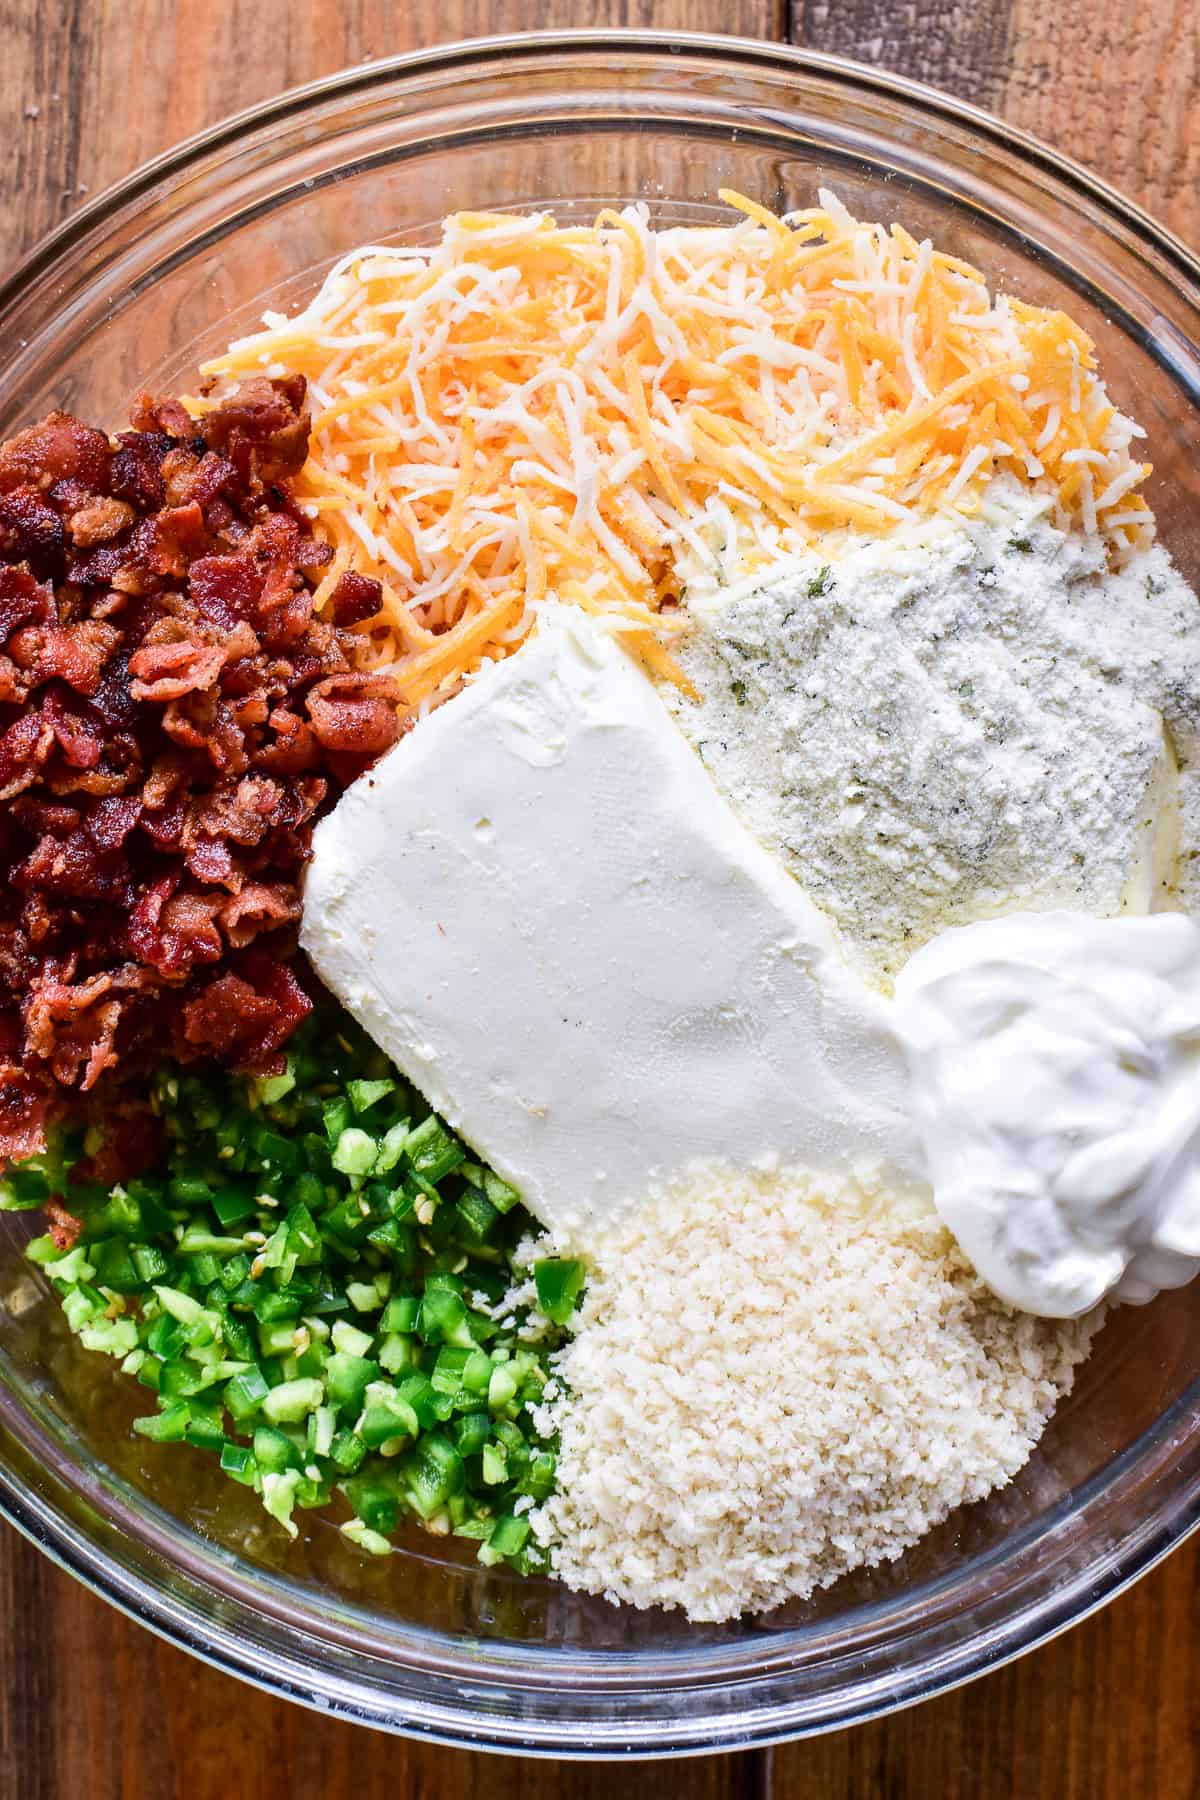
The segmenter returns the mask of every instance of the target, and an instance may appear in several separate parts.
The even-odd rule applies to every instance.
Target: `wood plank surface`
[[[862,61],[934,85],[981,106],[994,109],[1003,92],[1010,64],[1010,37],[1013,0],[984,0],[977,4],[964,4],[959,0],[819,0],[791,0],[790,37],[797,44]]]
[[[1012,0],[1009,69],[996,103],[1005,116],[1080,161],[1141,203],[1194,247],[1200,237],[1200,136],[1194,115],[1200,86],[1200,9],[1193,0],[1100,0]]]
[[[480,35],[598,25],[688,29],[769,38],[786,37],[786,0],[490,0],[214,0],[0,0],[0,129],[5,147],[0,176],[0,267],[6,266],[89,195],[190,134],[284,89],[374,57]]]
[[[769,1753],[618,1770],[489,1758],[395,1740],[315,1717],[233,1683],[158,1641],[95,1600],[6,1528],[0,1530],[0,1800],[238,1800],[270,1794],[386,1800],[649,1800],[660,1793],[674,1800],[1029,1800],[1032,1795],[1064,1800],[1186,1800],[1200,1791],[1193,1692],[1200,1677],[1200,1558],[1190,1545],[1105,1612],[1031,1657],[972,1686],[888,1721]],[[0,129],[0,266],[7,265],[84,197],[182,136],[283,87],[387,51],[491,31],[623,23],[780,36],[884,65],[992,107],[1089,163],[1194,241],[1200,239],[1200,133],[1191,128],[1200,61],[1200,8],[1191,0],[852,0],[792,0],[726,0],[345,0],[0,0]]]

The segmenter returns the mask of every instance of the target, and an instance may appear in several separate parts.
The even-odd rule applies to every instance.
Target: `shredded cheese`
[[[652,230],[644,206],[602,212],[593,227],[560,226],[548,215],[457,214],[446,220],[438,246],[363,248],[341,260],[306,309],[234,344],[203,371],[217,383],[285,368],[307,375],[315,407],[309,459],[297,483],[300,498],[336,546],[337,568],[354,567],[384,583],[385,610],[369,629],[380,660],[396,668],[408,710],[435,705],[483,661],[516,649],[546,596],[610,615],[656,672],[683,682],[667,646],[679,624],[677,555],[766,559],[835,532],[879,533],[935,509],[972,516],[998,466],[1051,494],[1059,521],[1102,533],[1118,558],[1150,538],[1153,518],[1136,490],[1151,470],[1129,454],[1139,428],[1113,408],[1097,375],[1092,343],[1067,315],[991,295],[977,270],[894,227],[857,221],[824,192],[819,207],[781,218],[732,193],[723,196],[745,216],[735,226]]]

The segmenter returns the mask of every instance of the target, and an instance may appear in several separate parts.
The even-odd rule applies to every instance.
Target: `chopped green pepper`
[[[72,1181],[73,1164],[99,1146],[65,1134],[0,1181],[0,1210],[30,1210],[59,1194],[84,1227],[78,1244],[66,1253],[48,1236],[33,1239],[26,1254],[46,1271],[68,1324],[86,1348],[113,1356],[155,1401],[156,1410],[134,1422],[138,1436],[215,1457],[227,1477],[255,1491],[278,1526],[295,1536],[297,1509],[324,1506],[337,1488],[356,1513],[341,1532],[364,1552],[381,1555],[404,1513],[479,1542],[481,1560],[545,1566],[517,1506],[544,1499],[554,1487],[555,1458],[538,1438],[532,1412],[560,1337],[553,1330],[531,1347],[497,1302],[526,1276],[512,1259],[533,1225],[510,1184],[474,1160],[436,1115],[413,1107],[413,1094],[344,1015],[325,1009],[293,1038],[286,1075],[261,1079],[163,1069],[150,1084],[167,1147],[163,1163],[118,1188]],[[569,1314],[583,1283],[580,1264],[545,1258],[535,1270],[540,1311],[557,1326]]]

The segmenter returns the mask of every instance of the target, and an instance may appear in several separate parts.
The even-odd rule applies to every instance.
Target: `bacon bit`
[[[189,591],[202,616],[222,629],[230,629],[240,620],[251,615],[262,588],[262,578],[249,555],[241,553],[224,556],[209,556],[197,560],[190,570]]]
[[[383,591],[381,582],[352,570],[346,570],[339,577],[330,598],[331,613],[336,626],[347,628],[377,616],[383,608]]]
[[[66,1086],[77,1085],[86,1092],[105,1069],[116,1065],[115,1034],[122,1008],[122,999],[114,997],[117,990],[142,986],[142,972],[134,968],[98,974],[79,984],[56,980],[49,974],[40,979],[24,1008],[25,1057],[38,1059],[48,1066],[55,1079]]]
[[[81,506],[67,519],[67,531],[75,547],[86,549],[111,540],[133,524],[135,516],[133,509],[125,502],[112,498],[99,498]]]
[[[378,583],[343,576],[329,621],[314,616],[314,586],[329,558],[281,483],[305,462],[308,434],[303,381],[255,379],[205,418],[193,418],[179,402],[138,399],[133,426],[114,442],[59,413],[0,447],[0,801],[0,973],[0,1159],[31,1154],[43,1145],[46,1118],[95,1088],[105,1124],[125,1118],[118,1078],[167,1053],[267,1069],[311,1003],[287,966],[300,913],[299,883],[316,814],[343,782],[396,738],[392,683],[360,669],[367,641],[344,628],[378,611]],[[136,1161],[136,1104],[112,1167]]]
[[[174,438],[188,438],[195,430],[195,423],[181,402],[174,398],[155,400],[144,390],[136,395],[131,412],[131,422],[138,433],[151,434],[158,432]]]
[[[44,1079],[29,1074],[18,1064],[0,1060],[0,1156],[17,1162],[45,1148],[45,1127],[53,1092]]]
[[[44,714],[34,712],[18,717],[0,737],[0,800],[6,800],[35,784],[54,741],[54,728]]]
[[[66,837],[81,824],[81,815],[75,807],[24,795],[14,800],[9,809],[9,817],[19,822],[23,829],[32,834]]]
[[[156,574],[178,578],[186,576],[190,561],[204,552],[208,543],[207,529],[200,503],[193,499],[160,513],[154,523],[154,542],[148,558]]]
[[[318,740],[326,749],[374,759],[397,742],[400,729],[396,709],[398,691],[393,680],[382,674],[350,674],[332,676],[318,683],[309,694],[307,706],[313,730]]]
[[[244,948],[263,931],[299,922],[301,907],[298,893],[284,884],[250,883],[222,905],[218,917],[230,944],[239,949]]]
[[[56,1248],[64,1252],[70,1251],[78,1241],[83,1231],[83,1221],[71,1213],[63,1204],[61,1196],[51,1195],[43,1207],[49,1226],[49,1234]]]
[[[163,506],[166,496],[165,483],[162,472],[162,463],[170,448],[170,440],[154,432],[121,433],[116,440],[121,447],[113,457],[111,472],[111,493],[126,500],[140,512],[152,512]]]
[[[239,970],[215,978],[188,1003],[183,1012],[183,1035],[188,1046],[204,1048],[246,1070],[263,1070],[292,1031],[312,1011],[312,1003],[289,968],[257,951],[244,955]]]
[[[255,376],[243,382],[237,392],[199,424],[210,448],[227,457],[253,492],[260,492],[264,483],[275,482],[298,473],[308,456],[309,420],[301,411],[306,393],[305,378],[292,376],[277,381]]]
[[[36,581],[27,568],[0,565],[0,638],[6,639],[14,631],[27,623],[46,623],[53,615],[53,597],[48,588]]]
[[[85,828],[99,850],[114,851],[120,849],[137,823],[142,811],[141,801],[134,797],[115,797],[102,798],[89,810]]]
[[[31,487],[20,487],[6,494],[0,493],[0,548],[6,556],[21,557],[49,553],[61,548],[64,538],[63,521],[53,507],[46,503],[37,490]]]
[[[223,647],[185,642],[158,644],[141,649],[130,660],[130,672],[136,677],[129,690],[134,700],[162,702],[181,699],[185,695],[202,691],[214,686],[227,659]]]
[[[59,677],[77,691],[89,697],[95,694],[99,686],[103,667],[122,638],[121,630],[104,622],[88,619],[66,626],[27,626],[14,633],[8,640],[8,652],[14,663],[40,683]]]
[[[186,844],[185,860],[188,870],[199,882],[208,885],[236,886],[239,878],[229,845],[223,840],[216,838],[204,838]]]
[[[145,891],[132,912],[129,927],[129,941],[139,958],[167,978],[186,977],[196,965],[219,961],[225,949],[214,921],[222,904],[220,896],[188,890],[176,894],[179,877],[166,874]]]
[[[276,735],[273,743],[269,742],[259,755],[259,764],[273,773],[285,776],[299,775],[316,766],[320,762],[321,748],[310,726],[283,707],[277,707],[269,713],[267,723]]]
[[[61,480],[78,480],[91,491],[100,494],[107,492],[112,454],[108,440],[103,433],[88,427],[64,412],[55,411],[41,422],[21,432],[0,447],[0,492],[10,492],[22,484],[44,489]]]
[[[104,747],[102,720],[98,717],[68,709],[59,691],[50,686],[43,702],[42,713],[62,754],[62,760],[69,768],[94,769],[100,762]]]

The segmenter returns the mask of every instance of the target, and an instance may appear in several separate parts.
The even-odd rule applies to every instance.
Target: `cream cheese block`
[[[923,1159],[907,1117],[905,1065],[882,1000],[848,969],[831,924],[721,798],[649,681],[613,639],[580,613],[564,608],[545,612],[535,638],[413,729],[369,774],[351,786],[317,830],[305,892],[302,943],[322,979],[455,1130],[516,1187],[538,1218],[568,1235],[581,1233],[698,1157],[747,1166],[768,1157],[817,1168],[846,1167],[861,1157],[919,1181]]]

